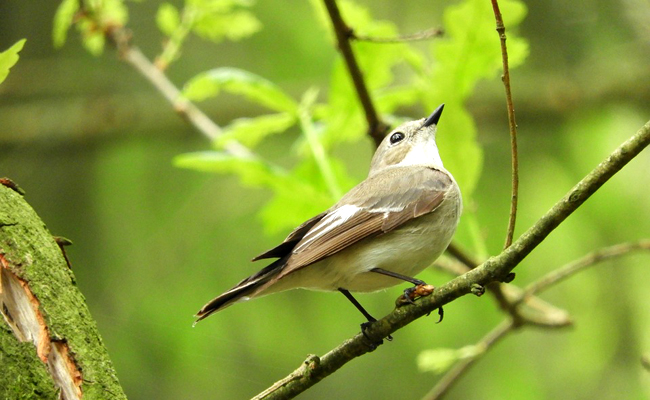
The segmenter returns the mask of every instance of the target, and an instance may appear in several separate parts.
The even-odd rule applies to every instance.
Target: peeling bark
[[[0,310],[4,320],[0,325],[0,398],[59,398],[67,400],[84,399],[126,399],[97,329],[82,295],[76,286],[74,276],[59,246],[32,208],[27,204],[19,192],[0,181],[0,271]]]

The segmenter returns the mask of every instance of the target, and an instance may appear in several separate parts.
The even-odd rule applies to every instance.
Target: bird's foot
[[[403,295],[399,297],[396,301],[396,306],[399,307],[408,304],[413,304],[415,299],[421,297],[430,295],[434,291],[435,287],[433,285],[429,285],[424,282],[415,286],[405,289]]]
[[[396,301],[396,306],[399,307],[409,304],[413,304],[415,299],[426,296],[429,296],[435,289],[434,285],[429,285],[423,282],[422,283],[412,287],[405,289],[403,295],[399,297]],[[444,311],[441,306],[438,310],[439,320],[436,322],[439,323],[443,320],[444,315]]]
[[[372,338],[368,335],[368,331],[374,322],[377,320],[373,318],[374,319],[367,322],[365,322],[360,325],[362,334],[367,340],[367,344],[371,351],[375,350],[379,345],[383,344],[383,339],[376,340]],[[385,338],[389,341],[393,341],[393,336],[389,335]]]

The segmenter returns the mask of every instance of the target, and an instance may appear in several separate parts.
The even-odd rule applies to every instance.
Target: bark
[[[42,221],[17,190],[8,186],[4,179],[0,188],[0,298],[3,320],[0,325],[0,398],[15,399],[37,398],[42,399],[126,399],[125,395],[119,383],[95,322],[91,316],[83,296],[76,286],[74,275],[67,262],[61,249]]]

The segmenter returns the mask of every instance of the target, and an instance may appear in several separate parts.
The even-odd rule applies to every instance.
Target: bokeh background
[[[80,287],[99,326],[128,397],[135,399],[237,399],[251,397],[292,371],[309,354],[323,354],[357,332],[362,316],[339,294],[292,291],[232,307],[192,328],[193,315],[203,303],[262,266],[249,263],[250,258],[281,240],[284,234],[265,235],[257,213],[271,193],[242,187],[235,177],[201,173],[172,167],[172,158],[181,153],[206,149],[209,142],[179,118],[157,92],[109,49],[97,58],[83,50],[74,31],[63,49],[52,49],[51,29],[57,2],[1,0],[0,5],[0,50],[27,37],[20,61],[0,88],[0,175],[12,178],[27,191],[27,199],[54,233],[74,240],[68,251]],[[650,115],[650,4],[647,0],[573,2],[558,0],[527,2],[529,15],[517,31],[530,42],[530,57],[511,75],[520,134],[521,196],[517,234],[522,232],[604,157],[645,123]],[[571,312],[575,327],[556,331],[525,329],[497,345],[448,395],[454,399],[636,399],[650,397],[650,372],[641,369],[640,357],[650,352],[650,303],[647,289],[649,256],[640,254],[606,262],[546,292],[543,298]],[[235,66],[262,75],[297,96],[311,86],[326,88],[336,53],[326,33],[318,27],[309,2],[259,2],[252,7],[264,29],[248,40],[216,46],[191,37],[168,74],[179,86],[199,72],[218,66]],[[355,361],[301,396],[306,399],[420,398],[434,385],[437,376],[417,370],[416,357],[422,350],[443,347],[457,348],[477,341],[504,317],[491,297],[464,297],[446,307],[445,322],[435,325],[435,318],[422,319],[395,334],[394,341]],[[563,224],[517,268],[517,284],[524,285],[547,272],[600,247],[650,236],[650,153],[646,150]],[[485,162],[474,205],[489,254],[499,253],[505,232],[509,197],[509,143],[502,85],[497,79],[482,83],[469,102],[485,153]],[[405,34],[438,26],[446,2],[414,1],[362,1],[376,18],[393,20]],[[160,1],[130,2],[130,23],[136,42],[150,58],[160,51],[162,38],[153,20]],[[203,106],[220,125],[239,117],[259,114],[259,109],[236,97],[223,96]],[[336,150],[357,180],[364,178],[373,149],[369,139]],[[397,287],[385,292],[358,296],[372,314],[384,315],[403,288]],[[281,162],[298,131],[266,141],[262,151]],[[420,276],[430,283],[443,283],[449,276],[431,269]],[[424,111],[414,107],[403,113],[419,119]]]

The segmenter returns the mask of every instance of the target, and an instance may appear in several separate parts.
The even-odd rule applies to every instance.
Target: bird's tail
[[[261,291],[262,287],[280,272],[285,264],[286,258],[282,258],[277,260],[255,274],[243,280],[229,290],[213,299],[202,307],[196,314],[197,319],[194,324],[206,318],[212,314],[225,308],[239,301],[246,300],[251,297],[258,295]]]

